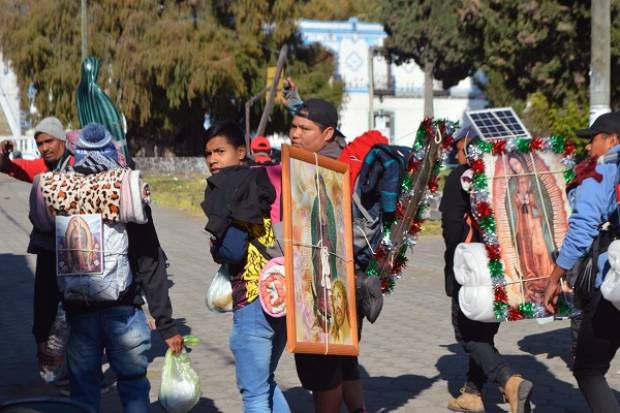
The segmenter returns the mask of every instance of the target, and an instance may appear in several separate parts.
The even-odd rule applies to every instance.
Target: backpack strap
[[[367,221],[372,222],[373,220],[372,216],[370,214],[362,204],[358,193],[355,190],[352,195],[352,199],[356,207],[362,215]]]
[[[282,237],[282,228],[283,224],[281,221],[280,223],[272,224],[272,229],[274,236],[274,246],[268,247],[259,242],[256,238],[250,238],[249,241],[263,256],[268,261],[274,258],[284,256],[284,249],[283,245],[281,241]]]

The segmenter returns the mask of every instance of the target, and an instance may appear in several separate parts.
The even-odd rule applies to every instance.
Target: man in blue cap
[[[454,146],[455,156],[458,166],[447,176],[439,209],[442,214],[442,233],[446,247],[444,255],[445,265],[445,289],[448,296],[452,298],[452,321],[456,339],[468,355],[469,363],[466,382],[460,391],[460,395],[448,402],[448,409],[455,412],[480,413],[484,412],[484,406],[481,395],[482,387],[486,381],[492,381],[500,386],[511,409],[511,413],[521,413],[528,410],[530,393],[533,385],[515,374],[495,347],[494,338],[498,331],[500,323],[486,323],[470,320],[461,311],[458,298],[460,286],[455,279],[453,268],[454,253],[458,244],[464,242],[480,242],[480,237],[474,225],[469,194],[467,188],[472,182],[466,153],[469,146],[478,139],[476,130],[470,126],[461,129],[455,136]]]

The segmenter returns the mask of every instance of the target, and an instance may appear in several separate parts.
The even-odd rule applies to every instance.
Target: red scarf
[[[574,179],[567,185],[566,190],[567,192],[580,185],[585,179],[590,178],[594,178],[597,182],[601,182],[603,177],[601,174],[596,171],[597,161],[598,157],[591,157],[583,161],[576,165],[575,170],[576,175]]]

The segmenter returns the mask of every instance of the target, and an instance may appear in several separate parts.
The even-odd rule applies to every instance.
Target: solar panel
[[[532,137],[511,107],[495,108],[472,111],[468,111],[465,113],[481,138],[488,139],[528,138]]]

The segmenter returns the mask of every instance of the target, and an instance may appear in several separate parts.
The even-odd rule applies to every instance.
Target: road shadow
[[[534,358],[546,353],[548,358],[560,357],[565,364],[570,358],[570,330],[566,328],[543,333],[530,335],[523,338],[518,342],[521,350],[532,355],[503,355],[504,359],[514,372],[533,382],[534,388],[532,395],[533,411],[544,413],[581,413],[589,411],[575,383],[562,380],[549,370],[548,366]],[[455,343],[444,347],[451,353],[440,357],[436,363],[436,367],[442,379],[448,382],[448,390],[450,394],[446,394],[446,405],[450,398],[459,395],[459,389],[463,386],[468,366],[468,357],[459,345]],[[508,411],[508,406],[503,400],[499,386],[493,383],[487,383],[483,390],[483,398],[487,413],[503,413]]]
[[[9,386],[43,384],[39,376],[36,358],[36,346],[32,331],[34,280],[34,274],[30,269],[25,255],[2,253],[0,257],[0,288],[2,292],[0,296],[0,328],[5,339],[0,341],[0,387]]]
[[[360,364],[360,373],[364,386],[364,393],[366,405],[368,412],[385,413],[395,411],[407,404],[407,402],[414,399],[421,393],[432,386],[440,377],[439,375],[428,377],[412,374],[405,374],[393,377],[385,376],[370,376],[364,367]]]
[[[564,328],[527,336],[517,342],[520,350],[535,356],[539,356],[544,355],[546,359],[560,358],[566,364],[567,368],[571,369],[573,364],[572,355],[570,349],[572,343],[571,338],[571,331],[569,327]]]
[[[407,402],[413,399],[422,392],[432,386],[434,382],[439,379],[439,375],[430,378],[412,374],[406,374],[394,377],[384,376],[370,376],[365,368],[361,364],[359,368],[364,390],[364,395],[367,411],[370,413],[385,413],[395,411],[407,404]],[[312,397],[311,393],[301,387],[294,387],[283,391],[292,412],[299,413],[309,413],[314,412]],[[340,412],[347,413],[344,402]]]
[[[572,342],[572,336],[571,329],[569,327],[527,336],[517,342],[520,350],[536,356],[545,356],[546,359],[560,358],[566,365],[568,369],[572,370],[573,361],[570,349]],[[577,388],[576,381],[574,385],[575,391],[575,398],[576,400],[575,407],[578,403],[581,408],[574,411],[584,412],[588,411],[585,400]],[[551,386],[557,381],[552,379],[553,374],[549,374],[536,379],[536,384],[547,384]],[[612,388],[615,398],[620,401],[620,392]]]
[[[197,404],[190,410],[189,409],[188,413],[224,413],[216,407],[212,399],[201,397]],[[153,402],[149,409],[150,413],[167,413],[165,409],[161,405],[159,402]]]

